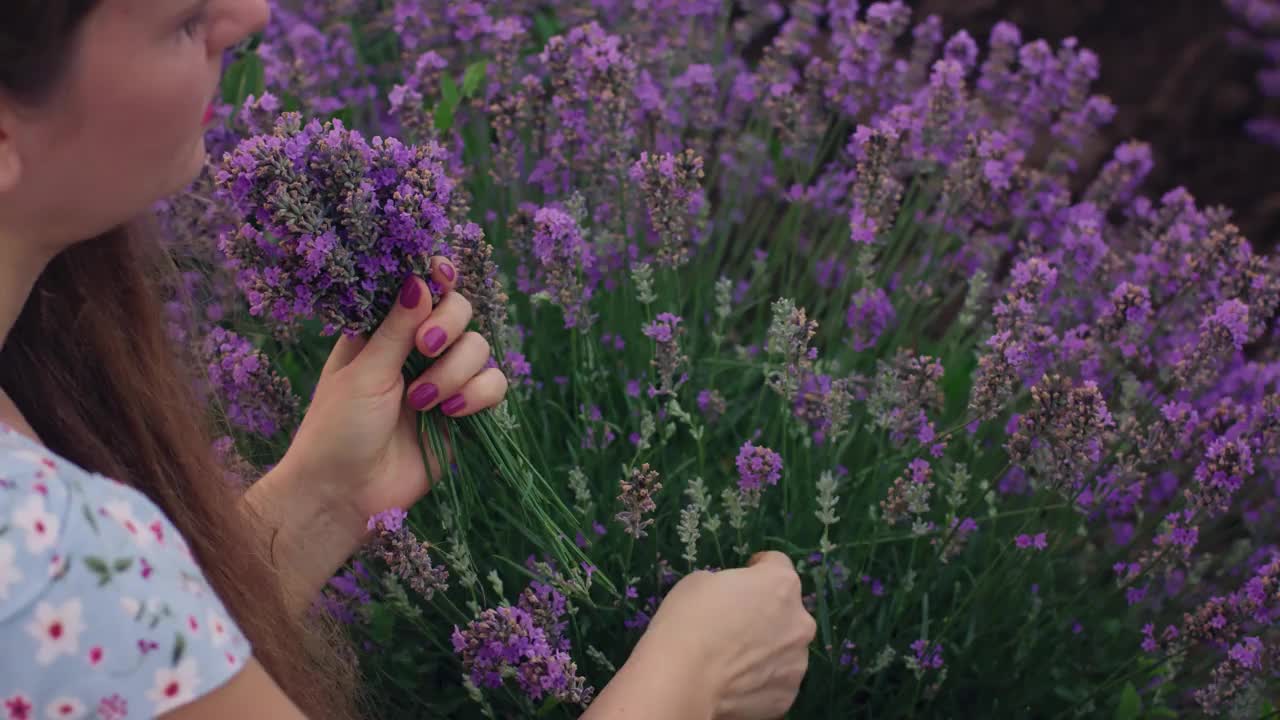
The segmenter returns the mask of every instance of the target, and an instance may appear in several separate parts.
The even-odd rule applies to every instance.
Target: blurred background
[[[1270,108],[1264,89],[1265,72],[1277,66],[1268,58],[1265,37],[1220,0],[907,0],[919,15],[938,14],[950,32],[963,28],[984,44],[992,26],[1004,18],[1020,26],[1026,39],[1043,37],[1054,43],[1071,35],[1101,56],[1102,74],[1093,91],[1110,96],[1119,114],[1106,133],[1106,144],[1089,153],[1095,168],[1114,144],[1136,137],[1151,144],[1156,165],[1146,190],[1157,193],[1184,184],[1203,204],[1221,204],[1233,209],[1238,224],[1258,249],[1274,248],[1280,238],[1280,148],[1246,129],[1250,122],[1267,117]]]

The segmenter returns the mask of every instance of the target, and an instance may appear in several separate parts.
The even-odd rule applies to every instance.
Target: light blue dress
[[[157,506],[139,491],[81,468],[7,426],[0,423],[0,720],[60,718],[123,720],[153,717],[188,703],[220,687],[246,665],[252,649],[198,568],[187,544]]]

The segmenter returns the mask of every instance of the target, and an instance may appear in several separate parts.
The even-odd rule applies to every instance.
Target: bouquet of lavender
[[[372,333],[390,310],[405,276],[430,277],[428,262],[433,255],[465,260],[479,256],[487,246],[477,225],[464,221],[467,208],[446,169],[447,155],[440,145],[407,146],[392,138],[367,140],[358,132],[346,129],[340,120],[304,122],[299,113],[286,113],[277,120],[270,134],[252,135],[227,154],[216,176],[219,199],[235,212],[238,223],[223,234],[218,244],[248,303],[250,316],[268,318],[280,327],[295,329],[311,319],[320,322],[319,335]],[[543,547],[561,562],[575,568],[585,557],[561,529],[574,519],[540,473],[508,441],[502,421],[486,414],[466,422],[470,442],[481,444],[510,488]],[[456,513],[468,520],[480,504],[474,484],[452,482],[448,490]],[[423,412],[419,421],[436,457],[446,457],[444,437]],[[414,352],[403,371],[408,381],[418,377],[428,362]],[[440,301],[440,289],[428,279],[435,302]],[[231,360],[225,347],[219,362],[224,366]],[[454,446],[449,448],[455,458],[466,461]],[[221,340],[219,327],[209,339]],[[430,468],[425,441],[423,460]],[[234,402],[232,409],[239,411],[244,402]],[[219,363],[210,363],[211,376]],[[484,276],[475,283],[483,289]],[[274,429],[259,432],[270,437]]]
[[[495,420],[505,435],[481,450],[547,479],[548,503],[572,508],[563,539],[586,558],[568,563],[534,535],[484,517],[521,517],[521,493],[496,494],[476,513],[463,466],[407,517],[379,517],[380,543],[331,582],[319,607],[347,622],[386,717],[575,716],[626,657],[670,587],[687,572],[736,566],[761,547],[793,556],[820,633],[793,717],[1154,717],[1270,714],[1280,664],[1280,353],[1280,284],[1274,259],[1255,254],[1222,208],[1202,208],[1181,188],[1150,199],[1141,193],[1151,153],[1137,140],[1108,153],[1095,142],[1115,108],[1091,91],[1098,59],[1069,39],[1056,47],[999,23],[985,46],[895,2],[506,3],[340,0],[278,14],[256,53],[237,60],[238,77],[255,77],[287,113],[273,131],[243,127],[266,97],[231,93],[228,132],[253,136],[225,159],[222,204],[250,203],[224,241],[251,309],[287,323],[314,313],[324,325],[269,339],[244,313],[224,313],[298,389],[314,383],[319,334],[367,323],[390,298],[381,277],[402,277],[425,251],[453,256],[514,389]],[[440,541],[449,580],[416,549],[421,540]],[[351,129],[405,140],[365,144]],[[616,597],[599,579],[622,578]]]

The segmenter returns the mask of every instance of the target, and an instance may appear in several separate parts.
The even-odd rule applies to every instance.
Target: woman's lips
[[[213,120],[215,112],[214,106],[212,101],[206,109],[203,119],[203,124],[207,125]]]

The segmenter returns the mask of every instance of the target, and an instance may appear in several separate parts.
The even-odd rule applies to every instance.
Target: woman
[[[70,717],[277,718],[356,717],[358,691],[335,636],[304,621],[310,598],[365,539],[367,518],[381,509],[409,506],[429,489],[412,420],[418,408],[463,415],[493,406],[507,391],[501,372],[483,369],[489,349],[480,337],[464,332],[471,308],[451,290],[435,308],[421,278],[408,278],[396,306],[369,339],[337,341],[303,423],[284,459],[243,496],[225,487],[191,393],[166,343],[155,276],[165,256],[135,220],[161,198],[189,184],[204,162],[203,136],[225,51],[265,25],[265,0],[6,0],[0,4],[0,718]],[[815,623],[801,606],[798,575],[783,555],[764,552],[746,568],[690,575],[672,589],[632,656],[586,714],[592,718],[777,718],[791,705],[804,672]],[[414,347],[440,361],[406,387],[398,370]],[[431,276],[449,291],[457,274],[447,259],[434,258]]]

